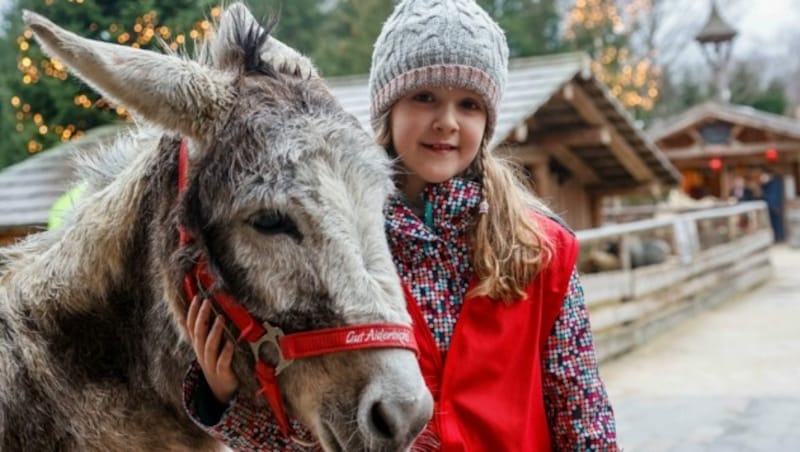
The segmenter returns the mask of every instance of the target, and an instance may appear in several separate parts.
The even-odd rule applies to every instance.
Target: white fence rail
[[[612,225],[576,232],[582,247],[579,264],[600,360],[623,353],[690,315],[697,310],[732,297],[761,283],[771,276],[772,270],[767,251],[773,240],[765,203],[753,202],[677,215],[671,217]]]

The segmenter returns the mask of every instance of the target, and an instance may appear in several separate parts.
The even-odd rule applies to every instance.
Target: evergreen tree
[[[595,75],[608,86],[612,94],[639,119],[646,119],[654,106],[659,94],[661,70],[655,61],[654,54],[655,50],[652,39],[639,39],[640,45],[633,45],[641,33],[651,38],[655,33],[655,27],[652,23],[654,9],[652,0],[621,2],[614,0],[577,0],[568,15],[565,37],[571,49],[587,52],[593,58],[593,67]]]
[[[681,74],[673,74],[666,72],[661,82],[661,94],[656,103],[652,112],[654,117],[659,118],[665,118],[679,114],[690,108],[700,104],[712,98],[713,94],[712,86],[709,80],[695,71],[686,70]]]
[[[746,62],[741,61],[733,62],[728,82],[728,88],[730,91],[730,102],[736,104],[749,105],[759,94],[762,90],[762,82],[760,72],[752,66]],[[712,85],[715,95],[717,90]]]
[[[368,72],[374,43],[384,22],[391,12],[395,3],[391,0],[336,0],[329,3],[329,8],[324,11],[316,10],[313,23],[321,23],[319,29],[312,29],[313,34],[310,55],[325,76],[363,74]],[[478,0],[479,4],[497,21],[506,32],[512,58],[558,52],[561,46],[559,25],[561,21],[558,9],[559,0]],[[286,38],[286,42],[300,49],[306,50],[302,43]],[[281,31],[281,26],[277,35],[282,38]]]
[[[765,91],[755,98],[750,105],[754,108],[763,111],[781,115],[786,115],[789,111],[789,100],[787,96],[785,82],[779,79],[773,79],[768,85]]]
[[[5,138],[0,143],[0,166],[11,164],[54,144],[76,138],[92,127],[127,118],[127,114],[122,107],[112,108],[88,87],[69,75],[65,67],[55,59],[45,56],[34,40],[30,30],[25,29],[21,19],[21,9],[29,9],[43,14],[64,28],[90,38],[142,48],[157,48],[161,39],[175,50],[184,43],[190,47],[193,41],[210,29],[210,22],[204,18],[211,11],[210,16],[219,14],[219,7],[211,8],[210,0],[144,0],[137,2],[114,0],[97,1],[87,0],[20,0],[9,12],[9,24],[5,38],[0,43],[0,52],[3,58],[2,67],[13,69],[3,71],[0,95],[0,130]]]
[[[783,115],[788,113],[790,104],[787,93],[786,82],[780,78],[776,78],[766,83],[757,67],[767,63],[756,60],[756,64],[752,61],[735,63],[731,72],[729,86],[731,93],[731,105],[746,105],[762,111]],[[665,74],[662,81],[662,94],[653,111],[654,115],[658,117],[667,117],[679,114],[688,109],[714,98],[716,89],[706,75],[701,75],[698,70],[685,70],[681,76],[677,75]]]
[[[393,10],[393,0],[337,0],[326,16],[318,32],[315,46],[311,54],[312,59],[318,66],[323,76],[332,76],[358,74],[363,74],[369,71],[373,47],[383,24]]]
[[[260,23],[265,24],[277,19],[276,25],[271,34],[286,44],[308,56],[318,43],[320,27],[326,16],[327,9],[322,7],[326,1],[314,0],[263,0],[244,2],[251,12]],[[216,1],[221,4],[230,3],[231,1],[226,2]]]
[[[274,31],[276,37],[291,47],[309,56],[319,44],[321,40],[320,28],[328,14],[322,9],[320,0],[273,0],[270,2],[252,5],[252,11],[259,17],[278,16],[278,24]],[[265,8],[259,5],[267,5]]]
[[[562,20],[559,11],[559,0],[478,0],[479,4],[496,20],[506,33],[511,57],[522,57],[555,53],[561,50],[562,46],[560,24]]]
[[[782,115],[787,113],[789,106],[785,82],[776,78],[767,82],[758,68],[759,62],[738,62],[734,67],[730,79],[731,103],[750,106],[759,110]]]

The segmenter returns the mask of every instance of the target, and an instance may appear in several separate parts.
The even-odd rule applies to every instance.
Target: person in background
[[[762,198],[767,204],[770,222],[776,242],[781,242],[785,239],[783,219],[783,208],[784,201],[783,186],[781,178],[774,173],[769,167],[763,167],[760,178]]]
[[[755,196],[753,191],[749,186],[748,188],[747,182],[744,177],[740,176],[735,176],[732,182],[732,187],[730,191],[730,196],[736,200],[736,202],[743,202],[755,200]]]
[[[88,187],[88,183],[86,181],[82,181],[69,189],[57,199],[51,207],[48,214],[48,229],[58,229],[63,225],[65,217],[72,212],[76,204]]]
[[[387,239],[406,293],[420,350],[419,363],[435,402],[434,416],[412,450],[617,451],[614,415],[598,369],[583,289],[575,266],[579,246],[572,231],[533,196],[489,147],[497,122],[499,104],[507,81],[508,49],[504,33],[474,0],[402,0],[385,23],[375,45],[370,75],[371,117],[377,140],[396,161],[396,193],[385,205]],[[269,413],[252,409],[230,369],[232,346],[222,344],[219,321],[214,326],[207,301],[194,300],[186,324],[199,359],[184,380],[186,410],[202,428],[236,450],[292,450],[295,446],[280,434]]]
[[[738,203],[752,201],[756,199],[754,191],[749,187],[745,178],[741,176],[735,176],[732,182],[732,187],[730,191],[730,199]],[[741,232],[745,232],[749,230],[751,225],[749,215],[748,213],[741,213],[737,221],[737,226]]]

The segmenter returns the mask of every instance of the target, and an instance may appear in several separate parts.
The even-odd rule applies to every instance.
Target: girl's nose
[[[434,122],[434,129],[439,132],[450,133],[457,131],[459,127],[458,125],[457,114],[455,107],[451,105],[444,105],[441,109]]]

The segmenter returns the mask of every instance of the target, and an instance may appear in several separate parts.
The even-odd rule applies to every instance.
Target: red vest
[[[528,299],[508,304],[483,297],[465,298],[445,360],[440,352],[416,302],[407,289],[406,295],[420,351],[419,364],[435,402],[434,416],[428,427],[440,439],[442,451],[551,451],[549,430],[544,405],[542,379],[542,357],[545,344],[561,308],[578,253],[578,244],[573,235],[553,221],[537,215],[539,225],[550,238],[553,248],[553,258],[549,266],[541,271],[527,289]]]

